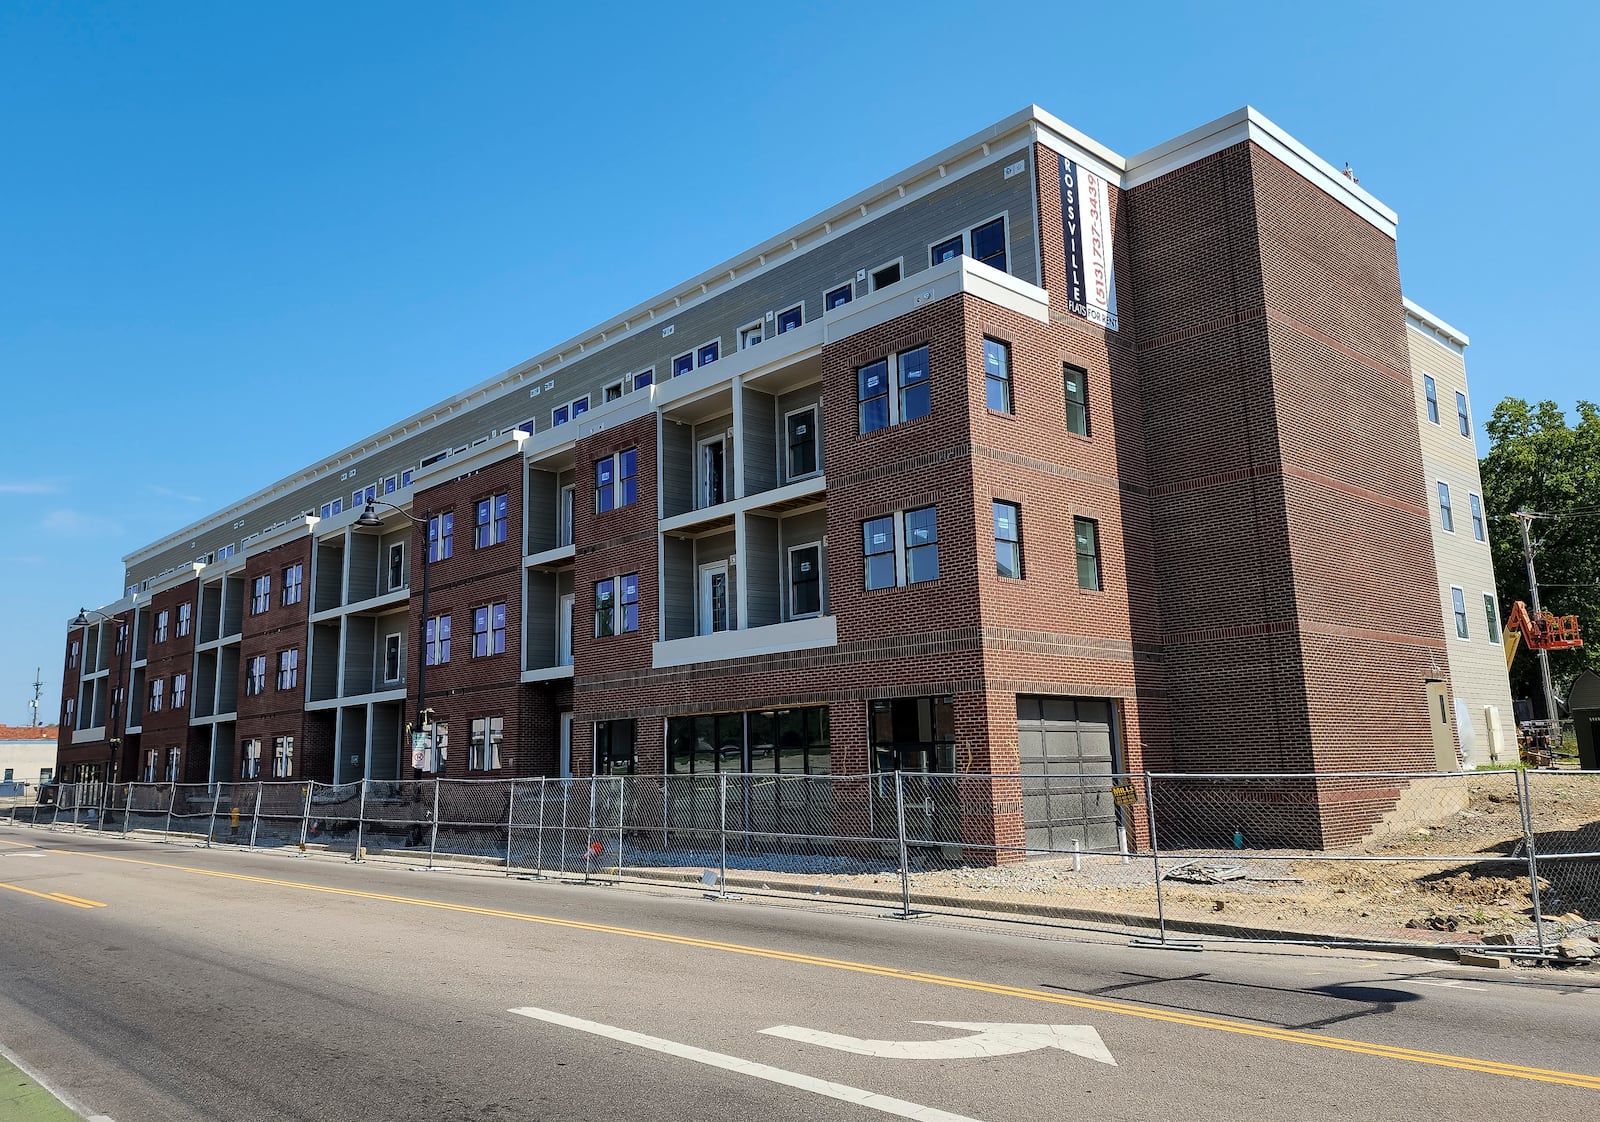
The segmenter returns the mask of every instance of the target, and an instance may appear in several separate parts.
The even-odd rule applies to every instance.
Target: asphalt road
[[[866,909],[703,899],[698,893],[506,879],[497,875],[410,871],[315,857],[196,848],[0,826],[0,1044],[84,1110],[123,1122],[594,1119],[733,1121],[1031,1119],[1479,1119],[1590,1117],[1600,1106],[1600,973],[1474,970],[1408,958],[1272,949],[1190,952],[1133,948],[1109,937],[951,919],[900,921]],[[974,1026],[1067,1026],[1052,1036]]]

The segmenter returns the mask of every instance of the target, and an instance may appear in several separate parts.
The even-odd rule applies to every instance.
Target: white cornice
[[[1467,334],[1429,312],[1410,299],[1404,299],[1404,305],[1408,320],[1414,325],[1425,329],[1459,352],[1471,344]]]

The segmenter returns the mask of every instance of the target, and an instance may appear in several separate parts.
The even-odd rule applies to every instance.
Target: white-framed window
[[[1482,595],[1489,641],[1494,644],[1500,644],[1502,640],[1502,628],[1495,593],[1485,591]]]
[[[475,548],[484,548],[505,542],[508,534],[508,493],[500,493],[478,501],[476,507]]]
[[[68,668],[73,669],[77,668],[81,649],[80,641],[74,640],[70,645],[69,653]]]
[[[401,677],[403,642],[400,634],[390,634],[385,636],[384,643],[383,668],[383,680],[387,683],[394,683],[399,681]]]
[[[987,408],[991,411],[1008,414],[1014,412],[1011,355],[1011,344],[985,336],[982,343],[985,380],[985,395]]]
[[[1081,437],[1088,437],[1091,432],[1086,390],[1087,371],[1064,362],[1063,367],[1063,391],[1067,428],[1068,432]]]
[[[75,728],[74,721],[76,709],[74,698],[66,698],[64,704],[64,716],[63,723],[68,729]]]
[[[624,384],[621,380],[607,385],[602,388],[602,400],[607,403],[622,398],[624,391]]]
[[[823,545],[819,540],[790,546],[787,551],[787,571],[789,619],[811,618],[821,614],[823,606]]]
[[[701,367],[717,361],[720,356],[720,337],[701,344],[696,350],[696,367]]]
[[[590,399],[588,395],[584,395],[552,410],[552,426],[560,425],[572,421],[587,413],[590,407]]]
[[[407,468],[400,473],[400,486],[403,488],[409,488],[412,484],[414,469]]]
[[[185,602],[178,605],[177,614],[177,628],[176,633],[179,638],[190,634],[192,623],[192,602]]]
[[[424,637],[424,660],[426,665],[444,664],[450,662],[451,644],[451,615],[442,614],[430,618],[426,621]]]
[[[236,554],[237,548],[237,544],[230,544],[219,547],[215,552],[216,561],[220,562],[232,557]]]
[[[1477,494],[1469,493],[1469,505],[1474,537],[1477,541],[1486,541],[1486,527],[1481,498]]]
[[[244,739],[241,744],[241,764],[240,773],[242,779],[256,779],[260,777],[261,761],[261,744],[259,739]]]
[[[1440,421],[1437,387],[1435,379],[1430,375],[1425,374],[1423,381],[1427,418],[1433,424],[1438,425]]]
[[[1074,517],[1074,539],[1078,587],[1085,590],[1098,591],[1103,588],[1099,528],[1097,520],[1081,517]]]
[[[395,493],[398,489],[398,474],[392,474],[383,478],[381,482],[381,493],[386,496]]]
[[[671,362],[672,378],[684,377],[694,369],[694,352],[690,351],[673,357]]]
[[[776,334],[782,334],[802,326],[804,319],[804,307],[803,303],[778,313],[776,320]]]
[[[1445,532],[1454,533],[1453,517],[1449,484],[1440,480],[1437,485],[1438,502],[1442,528]]]
[[[281,601],[284,606],[292,605],[300,602],[303,594],[303,563],[297,562],[285,567],[282,573],[282,579]]]
[[[160,712],[163,707],[165,680],[161,678],[154,678],[150,683],[148,712]]]
[[[180,775],[181,749],[175,746],[167,748],[166,757],[165,782],[176,783]]]
[[[853,300],[853,284],[849,282],[828,291],[824,295],[824,311],[831,311],[841,307]]]
[[[977,224],[965,233],[959,233],[929,245],[930,265],[935,265],[966,253],[972,257],[1002,271],[1007,271],[1006,215],[1002,214]]]
[[[595,462],[596,513],[605,513],[636,502],[638,489],[637,448],[629,448]]]
[[[263,574],[252,579],[251,613],[254,615],[261,614],[269,610],[270,606],[270,575]]]
[[[821,470],[821,464],[819,443],[818,405],[814,403],[785,413],[784,423],[786,478],[791,481],[815,475]]]
[[[638,631],[638,573],[629,573],[616,578],[608,578],[595,584],[595,637],[603,637]]]
[[[503,653],[505,648],[506,606],[502,601],[473,609],[473,657],[484,657]]]
[[[172,710],[182,710],[186,703],[187,681],[187,673],[175,673],[172,680],[171,705]]]
[[[272,778],[292,778],[293,768],[294,737],[290,736],[279,736],[273,738]]]
[[[374,484],[352,492],[351,509],[373,501],[378,495],[378,486]]]
[[[253,656],[248,660],[245,685],[245,691],[248,696],[255,696],[265,693],[266,671],[267,660],[265,655]]]
[[[156,643],[164,642],[168,639],[169,623],[169,610],[162,610],[156,613],[153,630],[152,641]]]
[[[935,507],[895,512],[863,522],[863,539],[865,587],[869,590],[937,580],[939,572]]]
[[[635,392],[645,389],[654,383],[655,377],[654,367],[636,373],[631,376],[632,388]]]
[[[430,563],[453,557],[453,513],[443,513],[431,517],[428,522],[428,538],[429,542],[428,559]]]
[[[902,278],[903,258],[897,258],[892,261],[885,263],[869,272],[870,291],[876,291],[899,282]]]
[[[1024,573],[1020,521],[1020,504],[996,499],[992,501],[992,513],[997,575],[1004,578],[1021,579]]]
[[[298,679],[298,648],[291,648],[278,653],[277,689],[281,691],[290,690],[296,687]]]
[[[156,748],[149,748],[143,754],[143,765],[141,771],[141,781],[145,783],[153,783],[157,781],[157,776],[161,758],[160,750]]]
[[[964,235],[958,234],[952,237],[930,245],[930,266],[935,266],[949,259],[960,256],[965,252],[965,246]]]
[[[760,344],[765,337],[764,325],[760,320],[739,329],[737,337],[739,350],[743,350]]]
[[[931,385],[929,373],[929,347],[923,345],[865,365],[857,369],[859,430],[864,434],[929,415],[931,409]],[[894,370],[893,386],[890,378],[891,362]]]
[[[501,769],[501,747],[503,739],[503,716],[471,718],[470,726],[468,769],[485,771]]]
[[[1457,586],[1451,586],[1452,607],[1456,633],[1459,639],[1469,639],[1469,625],[1464,590]]]
[[[573,528],[575,493],[575,483],[562,486],[558,494],[556,537],[556,546],[561,547],[573,545]]]
[[[1467,399],[1464,393],[1457,391],[1455,395],[1459,433],[1464,437],[1471,437],[1471,425]]]
[[[389,545],[387,566],[388,582],[388,591],[395,591],[405,587],[407,574],[405,570],[406,546],[404,542],[394,542]]]
[[[325,519],[333,517],[343,512],[344,508],[344,502],[342,496],[322,504],[319,510],[320,516]],[[222,550],[218,550],[218,559],[222,559]]]

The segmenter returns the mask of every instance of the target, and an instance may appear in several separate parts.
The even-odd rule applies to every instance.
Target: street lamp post
[[[382,529],[383,521],[376,513],[375,507],[381,505],[389,508],[424,530],[424,545],[421,558],[422,578],[420,601],[419,658],[417,668],[417,705],[415,730],[421,734],[426,730],[430,711],[426,708],[426,668],[428,660],[427,637],[430,563],[428,555],[431,547],[428,529],[431,519],[431,513],[418,518],[396,504],[377,499],[369,499],[362,513],[352,525],[366,529]],[[427,733],[428,749],[432,754],[437,751],[432,742],[431,733]],[[437,754],[431,757],[437,774],[438,766]],[[418,778],[418,769],[413,766],[414,780]]]

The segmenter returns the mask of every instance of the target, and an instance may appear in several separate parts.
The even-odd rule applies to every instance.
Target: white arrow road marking
[[[1094,1029],[1086,1025],[1049,1025],[921,1021],[916,1023],[973,1031],[975,1035],[934,1041],[894,1041],[861,1039],[797,1026],[785,1025],[764,1029],[763,1033],[865,1056],[900,1059],[957,1059],[1014,1054],[1049,1047],[1058,1048],[1115,1067],[1116,1062]]]
[[[629,1044],[861,1106],[887,1114],[924,1122],[981,1122],[975,1119],[907,1101],[749,1061],[672,1041],[532,1007],[509,1009],[514,1014],[612,1039]]]

